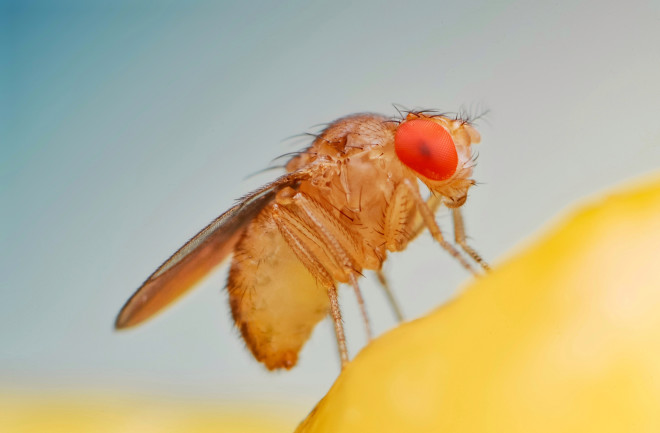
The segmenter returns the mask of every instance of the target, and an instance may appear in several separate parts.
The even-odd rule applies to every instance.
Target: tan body
[[[336,289],[339,282],[354,286],[366,322],[366,315],[356,280],[365,269],[379,271],[389,252],[402,250],[424,227],[428,227],[436,240],[468,269],[473,270],[454,247],[445,241],[432,215],[440,202],[454,209],[455,239],[474,260],[486,267],[478,255],[466,245],[458,207],[466,201],[468,188],[473,185],[471,144],[479,141],[479,135],[466,121],[411,112],[406,120],[428,117],[439,123],[451,134],[458,156],[458,165],[453,177],[439,182],[427,179],[412,170],[400,161],[394,149],[394,137],[400,122],[372,114],[355,115],[337,120],[325,129],[306,151],[290,160],[286,167],[288,174],[247,197],[190,241],[152,275],[124,307],[117,320],[117,327],[131,326],[149,317],[193,285],[233,251],[233,257],[227,285],[233,317],[252,353],[270,369],[291,367],[296,364],[298,353],[317,323],[329,313],[333,318],[343,365],[348,360]],[[418,187],[418,178],[433,192],[428,202],[423,200]]]

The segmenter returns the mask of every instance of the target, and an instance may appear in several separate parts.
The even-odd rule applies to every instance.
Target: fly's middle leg
[[[378,280],[381,285],[392,310],[398,321],[399,322],[404,322],[404,317],[402,311],[391,289],[386,277],[381,269],[376,271],[375,272]]]

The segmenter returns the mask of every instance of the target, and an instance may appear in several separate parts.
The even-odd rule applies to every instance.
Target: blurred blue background
[[[241,195],[274,178],[278,172],[255,174],[279,155],[302,147],[305,141],[284,139],[346,114],[368,110],[395,116],[394,103],[420,108],[491,110],[477,125],[482,134],[476,180],[464,212],[472,244],[493,262],[576,199],[660,167],[660,25],[660,5],[657,1],[491,2],[486,1],[352,2],[69,1],[6,1],[1,8],[0,126],[2,219],[0,237],[0,389],[53,390],[91,389],[130,394],[159,394],[290,402],[308,410],[329,388],[340,369],[331,322],[322,322],[302,352],[299,365],[291,372],[269,373],[251,357],[233,326],[223,290],[226,265],[176,306],[142,327],[122,333],[112,332],[113,319],[126,299],[163,260]],[[407,316],[414,319],[450,298],[469,276],[425,235],[401,254],[392,255],[385,269]],[[362,284],[376,331],[380,334],[396,324],[371,274]],[[341,292],[351,355],[355,355],[366,340],[351,291]],[[440,211],[440,227],[450,230],[450,219]]]

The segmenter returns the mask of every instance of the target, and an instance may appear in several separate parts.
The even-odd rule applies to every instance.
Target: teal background
[[[250,355],[232,325],[223,291],[226,265],[169,311],[142,327],[123,333],[112,332],[113,319],[125,300],[165,258],[242,195],[277,176],[277,171],[248,176],[268,166],[273,158],[304,146],[300,139],[282,140],[352,112],[373,111],[395,116],[394,102],[409,107],[491,112],[476,124],[483,137],[475,177],[481,183],[473,189],[464,212],[472,243],[493,263],[576,199],[659,167],[660,159],[660,26],[660,5],[657,1],[495,2],[481,1],[355,2],[337,1],[224,2],[184,1],[27,1],[3,3],[0,15],[0,195],[0,389],[65,391],[86,388],[116,392],[293,401],[308,411],[329,387],[340,370],[331,323],[323,321],[301,353],[300,365],[290,372],[268,373]],[[443,303],[469,278],[466,273],[425,236],[403,253],[393,255],[385,267],[407,316],[413,319]],[[376,331],[380,334],[396,324],[371,274],[362,284]],[[364,345],[364,333],[351,291],[341,291],[352,356]],[[451,220],[441,211],[437,221],[449,232]]]

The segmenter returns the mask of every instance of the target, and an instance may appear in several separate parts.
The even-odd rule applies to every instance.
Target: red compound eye
[[[458,162],[457,152],[451,136],[441,125],[429,119],[414,119],[400,124],[395,135],[395,151],[399,159],[407,166],[413,170],[430,179],[439,181],[447,179],[455,173]]]

